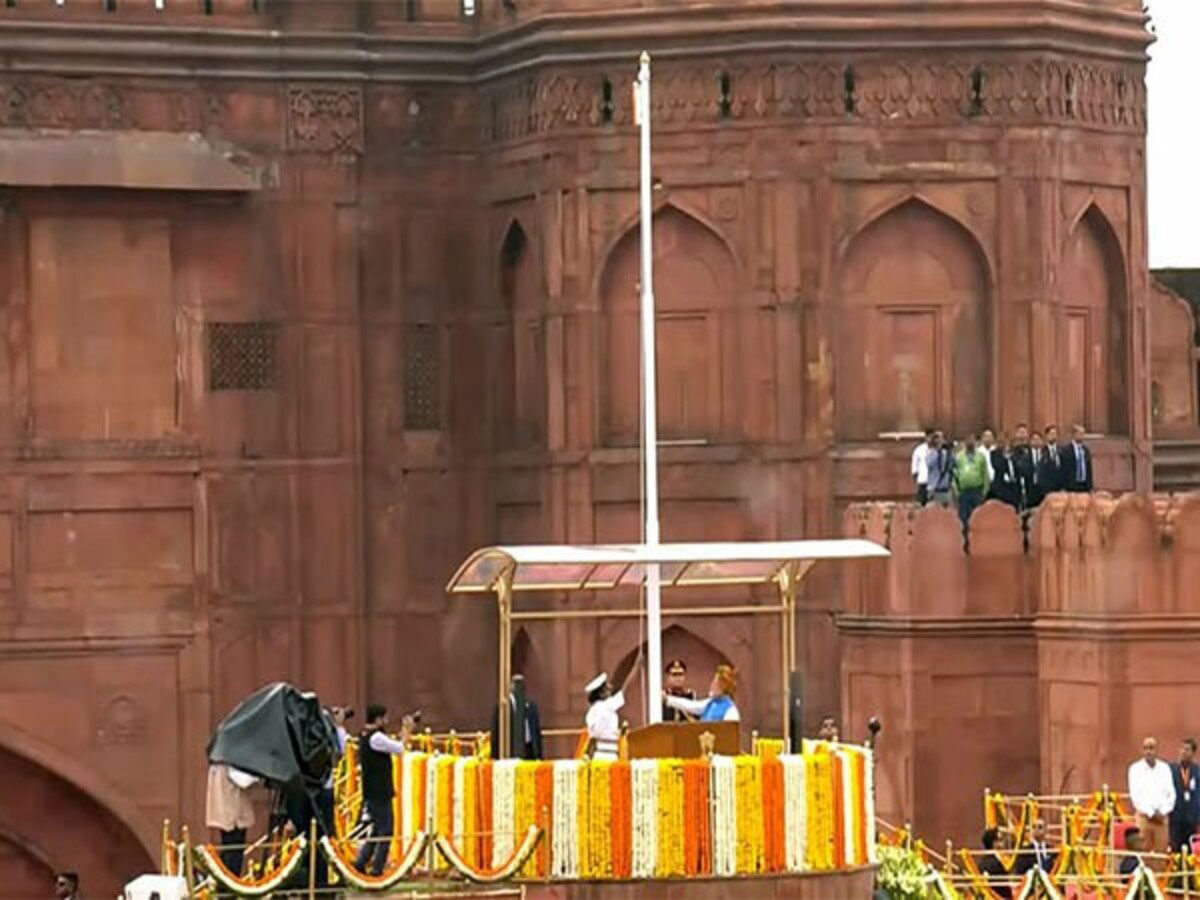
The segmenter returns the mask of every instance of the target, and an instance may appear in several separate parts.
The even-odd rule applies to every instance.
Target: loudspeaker
[[[803,715],[803,674],[799,671],[791,671],[789,675],[789,721],[791,741],[790,751],[796,752],[800,750],[803,737],[804,722]]]

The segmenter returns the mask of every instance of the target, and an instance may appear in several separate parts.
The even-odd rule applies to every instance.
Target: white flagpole
[[[658,502],[657,451],[655,308],[653,289],[652,206],[650,72],[649,53],[642,52],[636,92],[638,121],[640,130],[641,340],[641,355],[645,498],[645,544],[651,547],[658,545],[660,538]],[[650,565],[646,574],[648,701],[649,723],[659,723],[662,719],[662,683],[660,573],[658,565]]]

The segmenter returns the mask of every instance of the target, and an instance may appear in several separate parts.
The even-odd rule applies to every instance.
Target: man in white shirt
[[[1128,786],[1132,804],[1135,810],[1138,826],[1141,831],[1147,852],[1165,851],[1167,847],[1167,820],[1175,805],[1176,797],[1172,776],[1168,765],[1158,760],[1158,747],[1156,737],[1146,737],[1142,744],[1142,758],[1130,765],[1128,772]]]
[[[910,468],[916,490],[916,502],[921,505],[925,505],[928,501],[928,454],[933,447],[934,429],[925,429],[925,439],[914,448],[911,455]]]
[[[622,691],[613,693],[608,681],[607,673],[602,673],[586,685],[589,707],[585,718],[592,758],[598,760],[617,760],[619,756],[620,724],[619,711],[626,703]]]

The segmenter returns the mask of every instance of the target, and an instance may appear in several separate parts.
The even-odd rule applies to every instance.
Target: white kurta
[[[593,758],[616,760],[619,755],[620,723],[618,712],[626,704],[622,691],[608,698],[595,702],[588,709],[585,720],[589,737],[594,741],[594,749]]]

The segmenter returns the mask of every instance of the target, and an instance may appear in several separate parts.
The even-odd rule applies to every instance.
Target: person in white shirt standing
[[[935,429],[926,428],[924,440],[913,448],[910,467],[916,490],[916,502],[923,506],[929,501],[928,486],[928,455],[934,444]]]
[[[1158,759],[1158,745],[1155,737],[1146,737],[1142,744],[1142,758],[1130,765],[1128,772],[1128,784],[1131,801],[1136,813],[1137,823],[1145,842],[1145,849],[1150,852],[1158,852],[1167,850],[1167,822],[1177,800],[1170,767]]]
[[[623,688],[615,692],[609,683],[607,673],[602,673],[586,685],[589,706],[585,719],[589,742],[591,759],[616,761],[619,757],[619,746],[621,731],[619,712],[625,705]]]

